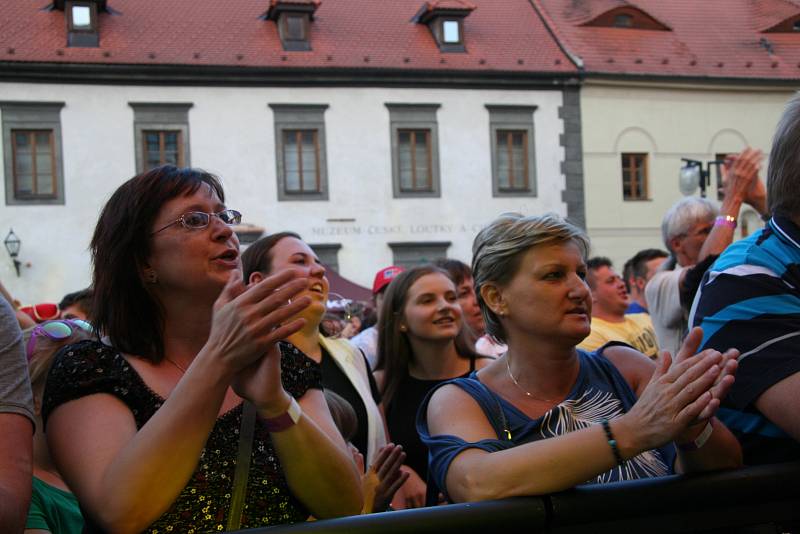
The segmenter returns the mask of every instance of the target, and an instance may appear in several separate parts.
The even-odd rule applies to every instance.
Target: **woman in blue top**
[[[678,446],[676,469],[683,471],[740,466],[742,453],[733,435],[712,417],[733,382],[738,351],[696,353],[702,331],[695,329],[674,358],[665,352],[657,364],[625,345],[611,343],[591,355],[574,347],[590,333],[591,297],[585,278],[589,243],[583,232],[554,214],[539,217],[504,214],[479,233],[473,245],[473,269],[475,285],[489,335],[508,346],[508,353],[468,378],[454,380],[433,391],[419,410],[418,431],[429,448],[431,478],[452,502],[460,502],[549,493],[583,483],[606,482],[664,475],[673,472],[675,459],[674,441]]]

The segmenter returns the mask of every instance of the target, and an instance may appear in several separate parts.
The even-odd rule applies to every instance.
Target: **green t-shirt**
[[[52,486],[34,476],[33,480],[31,504],[29,509],[25,528],[47,530],[54,534],[80,534],[83,528],[84,521],[80,511],[78,502],[75,496],[71,493]]]

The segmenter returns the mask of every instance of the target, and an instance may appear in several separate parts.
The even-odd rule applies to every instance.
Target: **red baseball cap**
[[[399,266],[390,266],[382,269],[376,273],[373,284],[372,291],[373,295],[376,295],[383,289],[398,275],[404,271],[404,268]]]

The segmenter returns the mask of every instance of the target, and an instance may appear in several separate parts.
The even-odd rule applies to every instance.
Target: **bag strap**
[[[256,410],[254,404],[244,399],[239,436],[238,453],[234,476],[230,510],[226,530],[231,531],[239,530],[245,501],[255,428]]]

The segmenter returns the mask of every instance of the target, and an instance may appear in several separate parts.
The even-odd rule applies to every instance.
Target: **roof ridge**
[[[579,55],[571,50],[567,44],[567,39],[561,35],[560,31],[556,29],[557,26],[550,17],[545,8],[539,4],[539,0],[529,0],[529,1],[545,27],[561,50],[579,70],[583,71],[584,67],[584,61]]]

